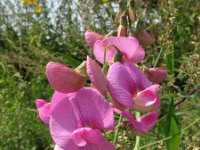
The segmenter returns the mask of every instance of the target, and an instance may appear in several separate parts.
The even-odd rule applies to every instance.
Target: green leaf
[[[73,67],[71,68],[75,68],[80,64],[82,63],[80,61],[75,59],[70,56],[65,56],[64,59],[67,63],[68,64],[71,66]]]
[[[174,71],[174,49],[172,46],[172,49],[169,53],[165,55],[165,63],[169,71],[169,74],[172,75],[173,75]]]
[[[166,122],[166,131],[165,133],[166,137],[172,137],[168,140],[167,141],[166,146],[167,144],[167,150],[176,150],[178,148],[180,140],[180,134],[179,130],[175,116],[173,101],[172,99],[170,106],[169,105],[169,109]]]

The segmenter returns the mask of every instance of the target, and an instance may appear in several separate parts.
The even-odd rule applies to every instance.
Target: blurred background
[[[5,150],[46,150],[53,149],[53,143],[47,126],[41,123],[38,117],[34,103],[37,98],[42,98],[50,101],[53,91],[49,85],[45,75],[45,66],[50,61],[57,61],[66,64],[73,68],[77,67],[86,57],[90,51],[84,40],[84,33],[87,29],[91,29],[99,33],[104,35],[113,30],[117,29],[118,25],[114,24],[113,21],[118,10],[118,1],[100,0],[38,0],[1,0],[0,3],[0,149]],[[160,112],[165,112],[170,103],[171,99],[178,100],[184,99],[184,103],[176,107],[177,124],[178,128],[185,128],[196,119],[200,117],[200,27],[200,0],[135,0],[135,8],[137,12],[137,17],[143,30],[150,32],[155,36],[156,42],[150,46],[144,46],[146,53],[146,57],[142,64],[148,67],[159,66],[168,66],[169,74],[164,82],[160,91],[162,106]],[[200,121],[180,134],[180,149],[186,149],[196,150],[200,149]],[[162,126],[166,123],[164,118],[148,136],[142,137],[141,141],[142,145],[154,142],[164,138],[166,134]],[[118,138],[118,149],[131,149],[134,144],[134,139],[132,133],[127,132],[126,140]],[[145,149],[163,149],[165,142],[161,141]],[[132,30],[137,30],[138,21],[137,20]]]

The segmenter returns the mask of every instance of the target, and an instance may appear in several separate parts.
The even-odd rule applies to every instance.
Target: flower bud
[[[130,0],[128,12],[129,17],[132,22],[134,22],[136,20],[136,16],[135,5],[135,1],[134,0]]]
[[[154,44],[156,40],[154,35],[151,33],[145,31],[139,30],[136,35],[137,38],[142,45],[150,45]]]
[[[159,83],[163,81],[167,75],[168,71],[166,67],[158,67],[156,68],[151,68],[145,71],[145,73],[148,79],[152,82]]]
[[[124,10],[125,12],[126,6],[126,1],[122,0],[120,0],[119,3],[119,11],[118,11],[116,16],[114,20],[114,23],[118,24],[120,21],[121,15],[122,17]]]
[[[46,72],[47,78],[51,86],[57,91],[63,93],[70,93],[75,92],[84,86],[85,82],[85,76],[79,73],[78,73],[74,70],[62,64],[54,62],[49,62],[46,67]]]
[[[127,37],[127,20],[126,15],[122,15],[120,19],[120,24],[118,28],[118,32],[117,36],[119,37],[122,36]]]

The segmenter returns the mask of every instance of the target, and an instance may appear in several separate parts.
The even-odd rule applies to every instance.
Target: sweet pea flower
[[[158,118],[158,113],[155,111],[153,111],[147,114],[143,115],[138,119],[137,119],[129,112],[125,110],[121,110],[114,108],[113,110],[117,113],[123,116],[128,119],[128,122],[126,124],[135,134],[144,135],[145,135],[154,127],[157,122]]]
[[[140,45],[137,39],[133,37],[109,37],[107,38],[102,39],[104,40],[99,40],[95,42],[93,49],[94,56],[95,56],[98,61],[102,64],[103,64],[104,60],[104,52],[106,49],[106,61],[107,63],[111,63],[117,50],[119,50],[123,55],[123,60],[126,61],[130,61],[134,63],[138,63],[144,59],[145,53],[143,49]]]
[[[104,36],[99,34],[99,33],[89,30],[88,29],[85,33],[85,40],[88,45],[91,49],[93,49],[94,43],[98,40],[103,40],[104,38]]]
[[[141,112],[147,112],[145,111],[155,110],[159,107],[160,103],[160,101],[159,97],[157,93],[157,90],[159,86],[158,84],[152,85],[151,84],[144,74],[140,71],[140,69],[130,62],[126,62],[123,64],[117,62],[110,66],[107,77],[109,84],[109,91],[113,100],[113,103],[119,108],[123,108],[123,107],[131,109],[134,109]]]
[[[105,94],[107,90],[108,82],[106,77],[103,73],[99,65],[93,60],[88,56],[87,57],[87,63],[86,61],[87,69],[87,73],[90,79],[94,85],[98,90],[100,93],[104,95]]]
[[[168,71],[166,67],[158,67],[156,68],[149,68],[149,69],[145,71],[145,73],[147,77],[151,82],[158,83],[162,82],[164,80],[168,73]]]
[[[66,66],[62,64],[54,62],[49,62],[46,67],[46,75],[49,82],[52,87],[57,91],[63,93],[70,93],[75,92],[84,86],[85,82],[85,76]]]
[[[115,150],[114,146],[109,142],[104,139],[101,133],[101,130],[114,130],[114,121],[113,110],[109,104],[97,90],[90,88],[83,88],[78,91],[74,93],[70,94],[70,96],[64,98],[59,101],[54,108],[51,114],[50,119],[50,132],[53,139],[56,144],[55,149],[58,150],[99,150]]]
[[[51,113],[52,112],[54,108],[60,100],[68,96],[70,94],[66,94],[55,91],[52,97],[51,102],[47,102],[46,100],[41,99],[37,99],[35,102],[36,106],[39,116],[39,117],[43,123],[48,124],[49,124],[50,117]]]

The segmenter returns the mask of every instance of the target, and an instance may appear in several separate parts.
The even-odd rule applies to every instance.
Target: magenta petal
[[[124,65],[129,73],[136,84],[137,86],[140,91],[145,89],[149,87],[151,84],[150,82],[144,74],[140,69],[130,62],[125,62]]]
[[[142,116],[139,120],[142,124],[146,131],[147,130],[148,131],[153,128],[156,123],[157,123],[158,119],[158,113],[155,111],[153,111],[147,114]]]
[[[121,63],[117,62],[110,67],[108,73],[107,78],[109,82],[109,90],[112,97],[115,100],[122,105],[126,107],[131,108],[133,107],[133,103],[132,98],[136,91],[136,87],[133,80],[132,80],[130,75],[127,71],[125,67]]]
[[[156,68],[151,68],[146,71],[146,74],[149,80],[152,82],[158,83],[163,81],[167,75],[168,71],[166,67],[158,67]]]
[[[101,35],[96,32],[91,31],[87,30],[85,33],[85,40],[91,49],[92,47],[93,49],[94,43],[98,40],[103,40],[104,36]]]
[[[137,110],[141,112],[148,111],[152,109],[156,101],[156,97],[157,99],[156,95],[154,95],[149,89],[145,89],[147,90],[142,91],[138,93],[137,94],[135,98],[134,96],[133,103],[134,103],[133,107]]]
[[[108,81],[107,80],[105,76],[101,70],[98,64],[94,61],[88,56],[87,57],[87,73],[90,78],[90,79],[94,85],[101,93],[102,94],[104,95],[107,90]]]
[[[104,129],[113,130],[114,128],[114,118],[112,109],[110,105],[109,104],[97,90],[90,88],[83,88],[77,92],[72,100],[76,108],[76,111],[79,112],[79,115],[84,126],[88,126],[92,128],[101,130]]]
[[[140,45],[137,39],[133,37],[110,37],[112,38],[107,38],[103,40],[103,43],[106,44],[112,45],[116,47],[124,54],[125,58],[126,61],[130,61],[134,63],[137,63],[143,60],[145,55],[145,53],[143,49]]]
[[[108,44],[102,43],[104,42],[99,40],[97,41],[96,41],[93,48],[93,52],[95,57],[98,61],[99,62],[102,64],[104,63],[104,51],[106,48],[106,61],[107,63],[111,63],[114,57],[114,56],[116,49],[114,47],[110,46],[106,45]]]
[[[50,114],[50,103],[46,102],[46,101],[41,99],[37,99],[35,103],[39,114],[40,119],[46,124],[49,124]]]
[[[103,142],[103,138],[101,132],[99,130],[88,128],[80,128],[76,130],[72,133],[72,138],[75,144],[80,147],[86,146],[86,144],[92,144],[98,146]]]
[[[80,121],[77,116],[76,112],[74,111],[73,106],[70,100],[66,98],[64,98],[57,104],[51,114],[50,121],[50,132],[52,137],[55,142],[60,148],[67,149],[73,149],[71,150],[77,149],[77,146],[76,146],[71,138],[72,132],[76,129],[82,126]]]
[[[46,74],[49,82],[52,87],[57,91],[64,93],[69,93],[74,92],[78,90],[84,86],[85,82],[85,77],[82,75],[74,71],[73,69],[69,68],[66,66],[65,65],[53,62],[49,62],[46,67]]]

